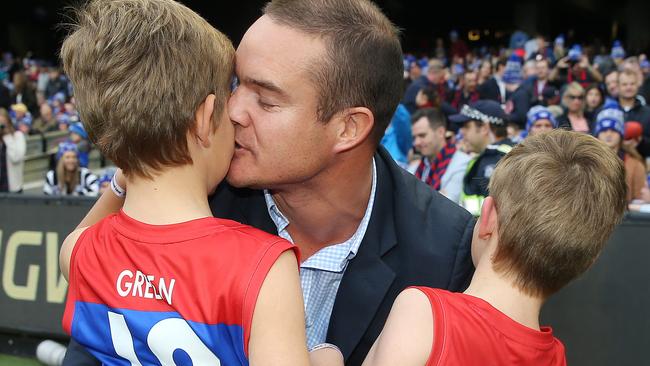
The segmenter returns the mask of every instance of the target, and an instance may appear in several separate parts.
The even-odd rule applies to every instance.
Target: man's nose
[[[248,112],[246,110],[246,106],[245,99],[241,91],[241,88],[236,88],[233,92],[228,102],[228,111],[229,117],[234,124],[238,124],[243,126],[247,126],[250,121],[250,117]]]

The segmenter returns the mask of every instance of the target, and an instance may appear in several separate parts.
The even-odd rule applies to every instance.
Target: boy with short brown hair
[[[128,196],[113,180],[113,191],[106,192],[78,228],[63,243],[60,268],[70,283],[63,323],[65,330],[104,364],[129,363],[133,364],[258,365],[309,365],[295,247],[283,239],[242,224],[212,217],[207,198],[226,174],[234,151],[234,128],[226,112],[235,53],[230,41],[189,8],[170,0],[93,0],[77,12],[78,23],[64,42],[61,54],[65,69],[73,83],[81,115],[90,136],[104,154],[123,170],[128,188]]]
[[[504,157],[496,167],[489,186],[490,196],[485,200],[472,243],[472,254],[476,270],[469,288],[461,295],[438,289],[418,287],[405,290],[397,299],[382,333],[366,359],[363,365],[484,365],[566,365],[564,346],[552,334],[551,328],[539,326],[540,309],[547,298],[585,271],[593,264],[616,225],[621,219],[626,206],[626,187],[623,163],[612,151],[593,137],[575,132],[557,130],[529,137]]]

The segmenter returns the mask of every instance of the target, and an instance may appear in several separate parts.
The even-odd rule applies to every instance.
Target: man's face
[[[608,94],[613,97],[618,97],[618,73],[616,72],[612,72],[606,76],[605,81],[606,86]]]
[[[275,23],[267,16],[262,16],[245,34],[236,52],[236,73],[240,84],[233,93],[228,105],[229,116],[235,125],[235,151],[227,177],[228,182],[237,187],[272,188],[288,184],[304,182],[323,170],[332,155],[336,133],[331,124],[320,122],[317,117],[318,92],[310,78],[309,71],[319,67],[326,49],[323,41],[283,25]]]
[[[409,76],[411,80],[415,80],[421,77],[422,71],[419,65],[415,64],[413,65],[412,65],[409,71]]]
[[[620,74],[618,79],[619,83],[618,82],[618,87],[619,97],[629,99],[635,98],[638,92],[638,85],[636,77],[630,75],[624,74]]]
[[[444,78],[444,70],[436,68],[430,68],[428,71],[427,75],[430,82],[434,84],[438,84],[442,82]]]
[[[489,136],[487,130],[489,127],[485,124],[480,122],[472,121],[468,121],[461,127],[461,131],[466,141],[472,152],[481,153],[488,144],[489,142]]]
[[[530,136],[543,132],[551,131],[553,128],[553,126],[550,120],[546,119],[541,119],[537,121],[531,126],[529,133]]]
[[[604,131],[603,131],[598,134],[598,139],[605,143],[605,145],[606,145],[611,148],[616,150],[619,148],[621,141],[621,135],[617,132],[613,130],[609,129]]]
[[[471,92],[475,91],[477,86],[477,74],[473,72],[469,72],[465,74],[464,79],[465,87],[466,91]]]
[[[52,117],[52,111],[51,107],[47,104],[42,104],[40,108],[40,113],[42,118],[46,120],[50,120]]]
[[[413,144],[416,149],[424,156],[431,158],[435,157],[443,147],[445,143],[444,136],[446,130],[442,127],[436,128],[435,130],[431,128],[427,117],[422,117],[415,122],[412,127]]]
[[[537,61],[536,66],[536,75],[538,79],[543,81],[547,80],[549,73],[549,66],[547,60],[542,60],[544,61]]]

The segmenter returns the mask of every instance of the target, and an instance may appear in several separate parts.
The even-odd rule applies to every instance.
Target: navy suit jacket
[[[402,290],[413,285],[441,288],[453,291],[462,291],[467,287],[474,269],[471,260],[471,244],[474,222],[472,215],[396,165],[388,153],[381,146],[375,156],[377,175],[376,194],[372,213],[366,232],[356,256],[349,264],[342,279],[335,301],[326,340],[340,347],[346,359],[346,365],[360,365],[381,331],[395,299]],[[232,219],[275,234],[277,230],[268,213],[262,191],[238,189],[223,183],[209,200],[214,216]],[[78,365],[67,360],[65,366]]]

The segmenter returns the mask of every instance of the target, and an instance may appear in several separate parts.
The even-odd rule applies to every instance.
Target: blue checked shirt
[[[376,166],[373,158],[372,188],[366,211],[355,233],[346,241],[342,243],[325,247],[303,262],[300,266],[301,285],[305,304],[307,344],[309,349],[321,343],[325,343],[330,318],[337,292],[345,270],[350,260],[354,258],[365,234],[373,207],[376,187]],[[269,191],[265,189],[264,193],[269,214],[277,228],[279,236],[293,243],[292,239],[287,230],[289,223],[288,219],[280,212]]]

